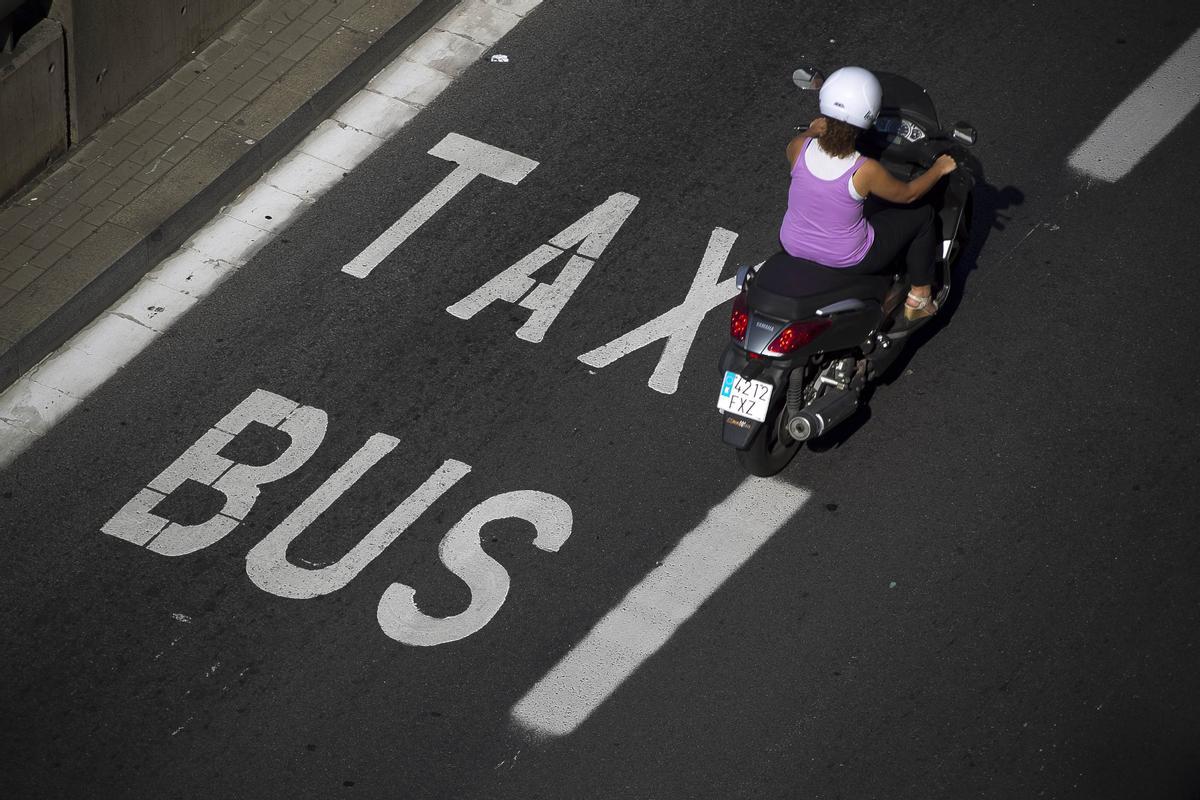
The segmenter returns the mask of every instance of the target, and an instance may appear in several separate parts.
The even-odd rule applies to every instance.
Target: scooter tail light
[[[744,342],[748,326],[749,316],[745,292],[742,292],[735,298],[731,314],[730,325],[730,334],[732,339],[740,343]]]
[[[772,355],[787,355],[809,344],[818,336],[832,326],[832,320],[812,320],[801,322],[792,323],[779,333],[767,348],[765,352]]]

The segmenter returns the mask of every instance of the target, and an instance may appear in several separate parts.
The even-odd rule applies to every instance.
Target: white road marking
[[[0,469],[10,463],[75,408],[78,402],[129,362],[181,316],[269,242],[407,121],[433,100],[482,53],[540,4],[540,0],[464,0],[379,74],[300,145],[141,282],[129,294],[0,395]],[[78,370],[78,379],[65,381],[54,378],[55,388],[40,382],[68,371],[54,366],[58,359],[69,359],[79,368],[81,352],[95,362]],[[294,200],[263,188],[272,187],[292,196]],[[174,290],[175,294],[159,292],[159,286]]]
[[[1117,107],[1101,124],[1069,157],[1068,165],[1085,174],[1109,182],[1118,181],[1126,175],[1200,103],[1200,30],[1197,30],[1144,82]]]
[[[291,474],[310,458],[324,439],[328,417],[323,410],[298,404],[280,396],[260,389],[255,391],[201,437],[102,526],[103,532],[167,556],[187,555],[209,546],[230,533],[250,511],[257,499],[261,485],[276,481]],[[226,496],[225,506],[207,521],[187,526],[172,522],[152,512],[155,506],[183,484],[188,479],[211,487]],[[218,453],[252,422],[275,428],[289,435],[289,445],[281,455],[265,465],[236,464]]]
[[[364,279],[386,258],[443,207],[463,190],[477,177],[482,175],[510,184],[517,184],[538,166],[538,162],[455,133],[450,133],[429,150],[429,154],[456,163],[456,168],[415,204],[350,262],[342,267],[342,272]]]
[[[378,433],[359,452],[251,550],[246,557],[247,575],[259,588],[282,597],[297,599],[311,599],[343,588],[394,541],[443,494],[470,472],[470,466],[452,459],[447,461],[335,563],[317,568],[296,566],[287,559],[287,547],[325,510],[368,469],[394,447],[397,440]]]
[[[708,312],[737,296],[734,276],[717,283],[738,234],[718,227],[712,233],[700,266],[683,303],[611,342],[579,356],[579,360],[591,367],[603,368],[624,356],[661,339],[667,339],[662,355],[648,383],[653,390],[671,395],[677,390],[679,377],[700,323]]]
[[[377,611],[377,619],[383,632],[396,641],[415,646],[434,646],[460,640],[478,631],[488,624],[505,602],[510,588],[510,576],[506,569],[483,550],[480,539],[481,530],[487,523],[501,519],[518,518],[528,521],[535,529],[534,546],[546,552],[558,552],[572,532],[573,516],[570,506],[559,497],[544,492],[524,490],[493,496],[474,507],[444,537],[439,547],[439,557],[444,565],[467,585],[471,595],[468,607],[460,613],[442,618],[428,616],[420,611],[415,601],[415,591],[403,583],[394,583],[382,594]]]
[[[663,645],[730,576],[760,549],[807,501],[810,493],[777,479],[747,479],[726,500],[711,509],[703,521],[680,541],[671,553],[614,608],[511,709],[511,717],[519,726],[541,735],[560,736],[573,732],[640,666]]]
[[[637,206],[640,198],[624,193],[617,193],[541,246],[464,298],[447,308],[448,313],[461,319],[469,319],[497,300],[515,303],[534,312],[516,334],[519,338],[536,343],[541,342],[547,331],[617,232]],[[577,250],[552,285],[540,283],[530,276],[577,244]]]

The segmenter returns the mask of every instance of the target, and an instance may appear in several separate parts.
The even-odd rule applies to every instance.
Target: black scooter
[[[888,370],[908,339],[928,318],[909,324],[902,314],[907,285],[902,255],[891,275],[850,275],[781,253],[765,261],[759,270],[741,266],[736,279],[740,293],[735,299],[730,323],[731,340],[719,363],[724,377],[719,397],[724,442],[736,448],[739,461],[751,475],[768,476],[783,470],[804,443],[819,437],[853,415],[868,384]],[[950,152],[960,165],[920,201],[933,204],[942,244],[933,291],[940,307],[949,295],[953,265],[966,246],[970,226],[974,181],[961,146],[975,144],[976,130],[963,121],[944,131],[928,93],[917,84],[899,75],[876,72],[883,89],[882,107],[874,128],[860,135],[859,152],[877,159],[898,178],[908,181],[929,167],[939,155]],[[792,78],[801,89],[816,90],[824,76],[813,67],[796,70]]]

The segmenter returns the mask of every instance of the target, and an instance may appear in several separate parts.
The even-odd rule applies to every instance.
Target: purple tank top
[[[807,259],[829,267],[848,267],[859,263],[869,250],[874,239],[874,231],[863,216],[863,203],[851,196],[848,185],[851,176],[867,159],[861,155],[851,167],[833,180],[823,180],[812,174],[805,162],[806,151],[814,140],[810,138],[805,143],[792,169],[787,208],[780,231],[780,242],[791,256]]]

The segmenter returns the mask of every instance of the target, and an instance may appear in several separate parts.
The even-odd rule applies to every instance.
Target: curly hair
[[[848,157],[856,151],[856,141],[859,133],[859,129],[847,123],[825,116],[826,131],[817,138],[819,145],[827,154],[836,158]]]

